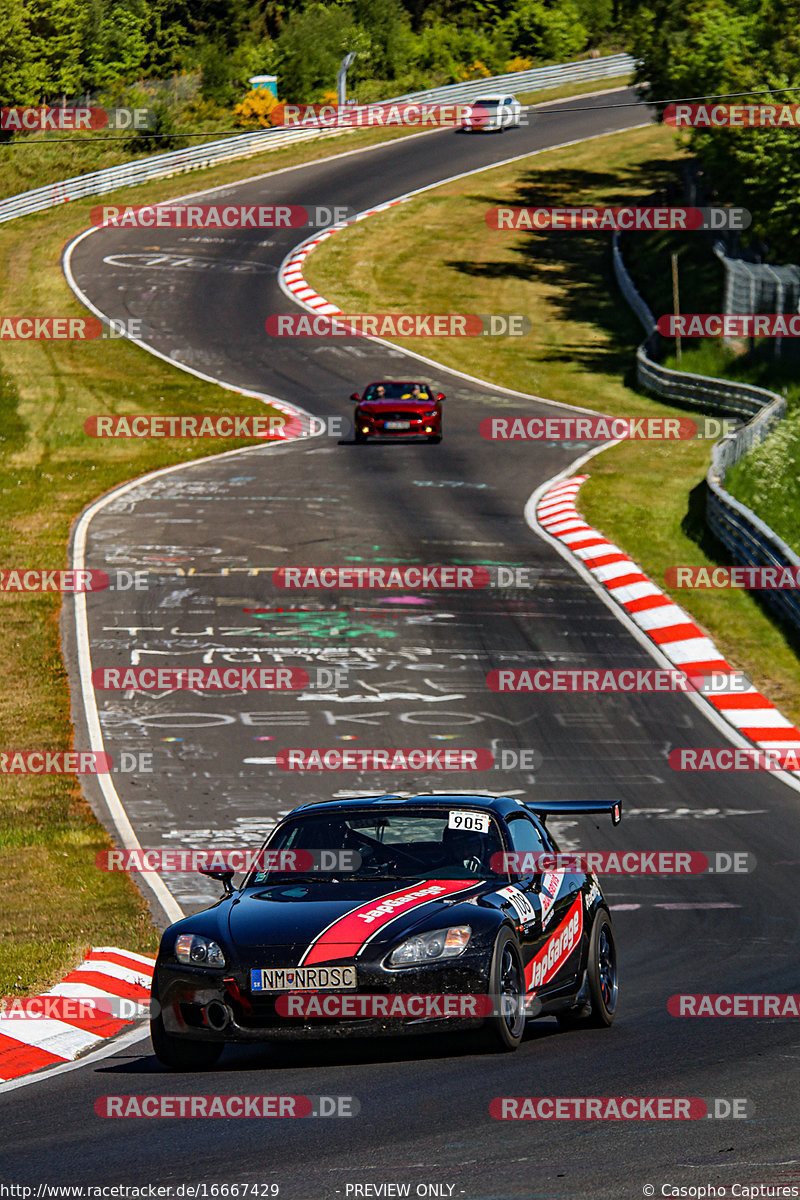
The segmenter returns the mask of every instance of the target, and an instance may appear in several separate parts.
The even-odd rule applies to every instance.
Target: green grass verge
[[[789,408],[788,416],[768,437],[762,444],[748,454],[726,473],[726,486],[734,496],[758,514],[796,553],[800,554],[800,407]]]
[[[397,343],[454,367],[501,384],[563,402],[626,416],[687,415],[633,390],[635,349],[642,332],[613,283],[607,235],[565,233],[554,235],[492,232],[485,226],[485,210],[496,205],[626,204],[637,197],[664,196],[683,157],[672,132],[663,127],[651,127],[548,152],[444,186],[347,230],[322,245],[306,263],[305,275],[319,292],[350,312],[523,312],[532,319],[532,334],[520,339],[408,339]],[[665,569],[672,564],[708,565],[725,560],[703,524],[704,480],[709,458],[708,443],[627,442],[593,459],[579,502],[585,517],[634,557],[648,574],[663,586]],[[800,720],[800,665],[780,629],[745,591],[670,591],[692,614],[731,662],[744,671],[794,720]],[[418,267],[424,261],[424,289]]]

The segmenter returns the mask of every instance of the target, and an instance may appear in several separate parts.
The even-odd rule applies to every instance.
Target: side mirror
[[[357,402],[360,398],[359,393],[352,393],[350,397],[351,400]]]
[[[445,400],[446,398],[445,394],[441,393],[438,393],[436,397],[437,401],[441,402]]]
[[[199,868],[199,872],[222,883],[225,896],[229,896],[233,894],[232,879],[234,874],[234,870],[220,870],[203,868]]]

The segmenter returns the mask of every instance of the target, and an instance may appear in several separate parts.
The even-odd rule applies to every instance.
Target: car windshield
[[[272,833],[265,846],[269,850],[299,851],[326,852],[355,851],[350,857],[355,866],[336,855],[327,855],[332,869],[311,876],[320,880],[397,879],[500,879],[491,860],[505,849],[496,819],[485,811],[449,805],[445,808],[376,812],[349,810],[345,813],[309,813],[286,821]],[[266,870],[251,874],[245,885],[258,885],[293,876],[291,871]],[[310,876],[304,869],[303,880]]]
[[[501,102],[499,99],[477,98],[472,103],[472,107],[490,108],[499,106]]]
[[[430,399],[430,392],[426,385],[412,382],[392,382],[388,383],[371,385],[365,390],[363,398],[366,401],[380,399],[394,400],[405,399]]]

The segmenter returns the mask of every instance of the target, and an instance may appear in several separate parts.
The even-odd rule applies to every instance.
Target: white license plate
[[[385,421],[385,428],[387,429],[402,430],[410,428],[410,422],[406,421],[390,421]]]
[[[256,992],[309,991],[336,989],[353,989],[357,986],[355,966],[321,967],[270,969],[251,969],[251,991]]]
[[[448,828],[465,831],[488,833],[490,828],[490,818],[488,814],[470,811],[450,810],[448,814]]]

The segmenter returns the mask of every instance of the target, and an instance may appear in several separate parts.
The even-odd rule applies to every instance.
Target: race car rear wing
[[[610,814],[614,826],[620,824],[622,813],[622,800],[610,801],[586,801],[552,800],[550,801],[524,801],[525,806],[545,824],[548,816],[604,814]]]

